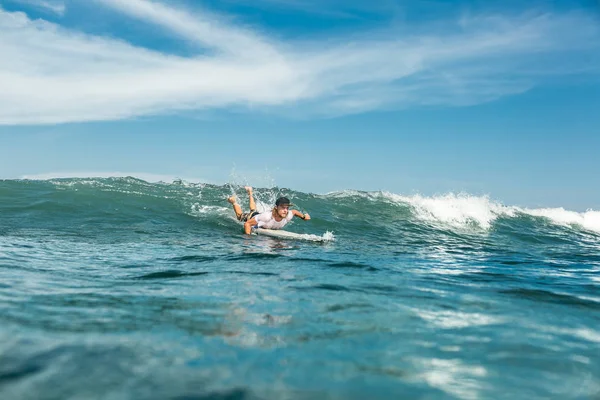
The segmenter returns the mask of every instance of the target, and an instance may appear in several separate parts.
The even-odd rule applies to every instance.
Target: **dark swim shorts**
[[[242,213],[240,217],[239,216],[239,221],[244,222],[245,222],[251,219],[255,216],[259,214],[259,212],[255,210],[251,210],[250,212],[246,213]]]

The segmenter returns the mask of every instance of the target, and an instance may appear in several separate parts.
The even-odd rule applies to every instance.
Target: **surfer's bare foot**
[[[232,196],[228,198],[227,201],[233,205],[237,202],[236,201],[235,196]]]
[[[253,188],[250,186],[246,186],[244,187],[247,192],[249,195],[252,194]]]

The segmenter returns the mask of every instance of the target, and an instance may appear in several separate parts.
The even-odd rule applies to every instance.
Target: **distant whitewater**
[[[149,183],[138,178],[111,178],[0,180],[0,398],[334,398],[593,398],[600,394],[600,211],[575,212],[563,209],[532,209],[503,205],[489,198],[462,194],[428,197],[351,190],[319,195],[278,188],[255,188],[259,210],[268,210],[279,195],[286,195],[313,219],[291,223],[285,229],[307,236],[328,234],[335,239],[320,243],[244,235],[226,198],[235,193],[246,210],[246,193],[239,186],[186,183]]]

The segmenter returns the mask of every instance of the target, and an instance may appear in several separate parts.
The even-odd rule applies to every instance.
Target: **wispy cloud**
[[[182,57],[136,46],[115,38],[85,35],[42,20],[32,20],[22,13],[13,13],[0,9],[0,55],[0,124],[40,124],[119,119],[186,110],[227,107],[249,107],[255,110],[277,110],[297,113],[342,114],[385,108],[430,104],[453,105],[476,104],[526,90],[554,76],[565,76],[599,64],[600,33],[595,19],[581,12],[559,15],[484,16],[464,18],[452,24],[423,27],[411,32],[391,27],[385,31],[357,33],[351,37],[338,37],[313,43],[281,41],[219,15],[200,9],[187,10],[145,0],[95,0],[98,7],[109,7],[143,23],[152,24],[199,46],[198,56]]]
[[[10,0],[13,2],[22,4],[33,7],[40,10],[50,12],[56,14],[60,16],[64,15],[66,8],[64,1],[50,0]]]
[[[399,7],[393,0],[380,0],[376,2],[366,2],[363,0],[224,0],[227,2],[237,4],[243,4],[254,8],[263,9],[293,10],[295,12],[302,12],[308,14],[314,14],[320,16],[345,19],[348,18],[359,18],[367,13],[367,15],[380,14],[387,14],[398,11]]]
[[[217,50],[233,56],[240,57],[248,56],[253,58],[262,57],[277,56],[277,52],[270,46],[266,40],[249,30],[245,30],[225,21],[221,17],[206,10],[195,9],[193,13],[187,10],[173,8],[163,4],[146,0],[96,0],[125,14],[160,26],[179,35],[186,40],[197,42],[205,48]]]

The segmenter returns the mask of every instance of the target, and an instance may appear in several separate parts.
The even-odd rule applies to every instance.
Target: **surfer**
[[[250,235],[252,227],[256,226],[265,229],[281,229],[295,216],[305,220],[310,220],[310,215],[294,209],[289,209],[293,205],[287,197],[282,197],[278,198],[272,210],[260,213],[256,209],[256,205],[253,196],[253,191],[251,186],[244,186],[249,196],[249,205],[250,211],[244,214],[241,207],[236,201],[235,196],[228,197],[228,202],[232,204],[238,220],[244,223],[244,232]]]

